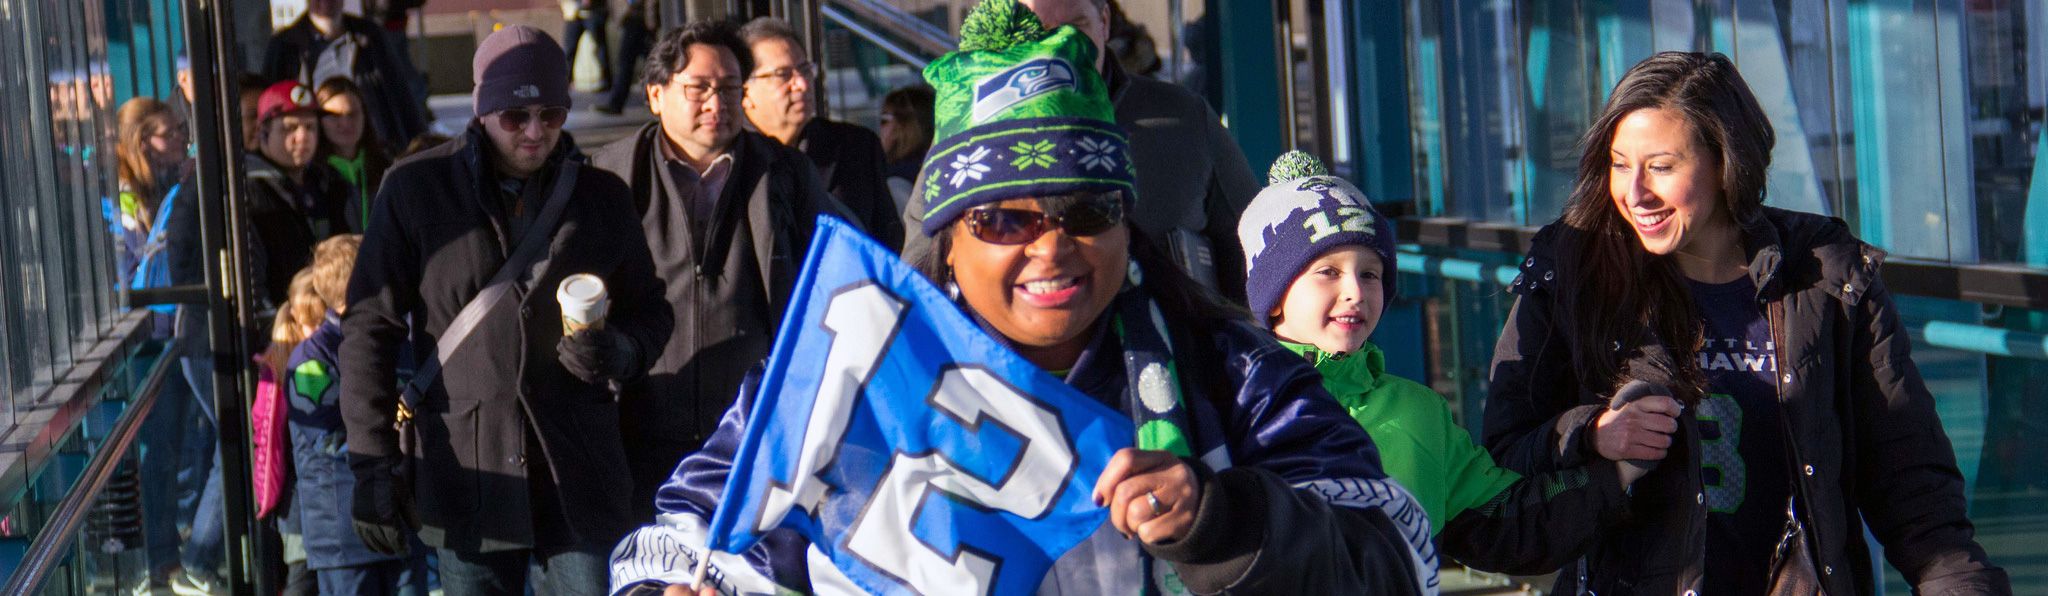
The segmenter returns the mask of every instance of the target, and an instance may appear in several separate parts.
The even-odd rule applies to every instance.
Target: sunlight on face
[[[1652,254],[1666,255],[1683,250],[1711,226],[1732,226],[1732,220],[1721,204],[1718,167],[1714,156],[1698,143],[1694,128],[1675,109],[1649,108],[1630,113],[1617,124],[1610,149],[1609,189],[1615,208],[1635,232],[1645,249]]]
[[[322,133],[332,146],[339,150],[349,150],[344,157],[353,157],[354,151],[361,139],[365,122],[361,104],[353,94],[341,93],[329,98],[321,106],[324,113],[321,119]]]
[[[1326,353],[1345,353],[1358,350],[1372,333],[1383,311],[1385,299],[1383,265],[1379,256],[1366,246],[1351,245],[1330,250],[1307,265],[1291,284],[1275,314],[1273,330],[1277,336],[1292,342],[1311,344]]]
[[[664,84],[646,86],[650,109],[660,120],[664,134],[674,146],[692,158],[705,159],[723,152],[740,130],[740,116],[736,99],[730,94],[719,94],[717,90],[739,87],[742,75],[737,59],[721,45],[693,44],[685,49],[686,65]]]
[[[1074,348],[1090,340],[1086,333],[1119,293],[1127,269],[1130,233],[1126,225],[1117,225],[1100,235],[1077,237],[1058,229],[1047,230],[1029,243],[1017,245],[990,244],[974,237],[964,220],[950,227],[951,248],[946,258],[963,298],[974,311],[1008,339],[1024,348]],[[1024,198],[998,202],[993,207],[1037,211],[1043,210],[1037,199]]]

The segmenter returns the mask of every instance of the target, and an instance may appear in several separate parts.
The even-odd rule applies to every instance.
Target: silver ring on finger
[[[1154,516],[1164,515],[1165,509],[1160,501],[1154,493],[1148,491],[1147,496],[1147,502]]]

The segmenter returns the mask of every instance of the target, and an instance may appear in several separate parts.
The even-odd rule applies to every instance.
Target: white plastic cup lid
[[[606,289],[602,280],[594,275],[584,274],[578,274],[564,279],[558,291],[558,299],[564,302],[577,302],[592,303],[603,300],[606,296]]]

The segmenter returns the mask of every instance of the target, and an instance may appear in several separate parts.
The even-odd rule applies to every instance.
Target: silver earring
[[[945,290],[950,300],[958,301],[960,296],[960,291],[956,281],[949,281],[945,284]]]
[[[1143,280],[1143,273],[1141,267],[1134,258],[1128,262],[1127,271],[1127,280],[1131,286],[1141,285]]]

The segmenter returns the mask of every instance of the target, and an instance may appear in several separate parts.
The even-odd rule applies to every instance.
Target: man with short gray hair
[[[798,148],[809,158],[828,192],[855,215],[858,224],[877,240],[895,249],[903,236],[896,204],[886,184],[885,153],[877,134],[857,125],[834,121],[817,112],[814,90],[821,72],[818,64],[811,62],[800,35],[787,21],[763,16],[747,23],[739,32],[752,53],[752,67],[745,79],[743,106],[753,128],[783,144]]]
[[[800,151],[740,127],[742,82],[752,60],[734,25],[720,21],[699,21],[665,31],[650,50],[640,86],[655,119],[631,135],[593,151],[592,164],[626,179],[675,326],[643,380],[625,386],[623,433],[632,449],[627,455],[633,481],[630,488],[635,516],[643,521],[654,516],[655,492],[681,459],[698,449],[736,398],[744,371],[767,357],[821,212],[843,215]]]

